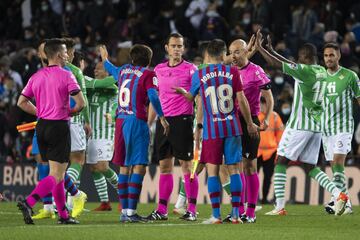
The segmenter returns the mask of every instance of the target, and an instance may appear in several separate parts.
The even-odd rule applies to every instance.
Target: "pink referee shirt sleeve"
[[[261,67],[258,67],[257,71],[255,73],[255,78],[259,84],[260,87],[267,84],[271,81],[268,77],[264,71]]]
[[[31,77],[23,90],[21,94],[30,99],[34,97],[34,94],[32,89],[33,79],[32,77]]]
[[[77,82],[74,76],[74,75],[69,72],[68,76],[66,80],[67,80],[67,87],[68,91],[70,94],[80,91],[80,87]]]

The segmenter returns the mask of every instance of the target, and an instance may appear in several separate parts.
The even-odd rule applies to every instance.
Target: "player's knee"
[[[163,173],[171,173],[172,171],[172,164],[165,163],[163,164],[160,163],[160,172]]]

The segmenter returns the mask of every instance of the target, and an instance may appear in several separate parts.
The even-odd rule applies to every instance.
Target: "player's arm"
[[[120,72],[122,68],[121,67],[117,67],[112,64],[108,59],[108,52],[105,45],[101,45],[99,48],[100,52],[100,54],[102,61],[104,65],[105,70],[112,76],[113,76],[116,81],[118,80],[118,77]]]
[[[192,75],[191,86],[190,90],[188,93],[184,88],[180,87],[175,87],[171,88],[174,89],[176,93],[183,95],[188,101],[194,101],[194,99],[198,94],[200,87],[200,80],[198,76],[199,75],[195,73]]]
[[[90,123],[90,115],[86,88],[84,75],[83,75],[82,71],[79,70],[76,75],[76,78],[80,86],[81,92],[82,92],[85,104],[82,111],[81,110],[81,114],[84,118],[85,123],[83,127],[88,138],[91,136],[92,132],[91,126]]]
[[[246,122],[248,131],[250,136],[254,138],[258,137],[258,127],[257,125],[253,123],[251,116],[250,108],[247,100],[245,96],[243,91],[240,91],[236,93],[236,97],[239,105],[240,110]]]
[[[258,30],[256,37],[256,48],[257,48],[259,52],[266,61],[269,64],[277,68],[281,68],[283,64],[283,61],[282,61],[272,54],[267,51],[262,45],[262,35],[260,32],[260,30]]]
[[[85,106],[85,99],[83,93],[80,91],[75,91],[70,94],[74,101],[75,101],[75,105],[71,110],[71,115],[75,115],[81,112]]]
[[[115,89],[116,85],[116,80],[111,76],[110,76],[103,79],[97,79],[85,78],[86,88],[91,89],[105,88],[114,87]]]
[[[284,62],[292,64],[296,64],[294,62],[284,57],[278,53],[273,49],[272,42],[270,35],[267,35],[267,42],[266,46],[268,51],[277,58],[281,61]]]
[[[37,110],[30,100],[30,99],[34,97],[34,94],[32,90],[32,85],[33,81],[31,77],[23,90],[18,100],[17,105],[20,108],[24,111],[32,115],[37,115]]]
[[[17,105],[20,108],[24,111],[32,115],[37,115],[37,110],[36,108],[28,98],[22,94],[21,94],[18,100]]]
[[[269,121],[270,117],[272,114],[273,109],[274,105],[274,101],[273,96],[271,90],[271,89],[262,88],[261,91],[261,96],[265,98],[266,103],[265,116],[263,124],[263,129],[261,130],[265,130],[267,129],[269,125]]]
[[[159,117],[161,123],[164,129],[164,135],[168,135],[170,128],[169,129],[169,124],[165,118],[160,102],[157,92],[155,88],[150,88],[147,90],[147,94],[150,101],[156,113]]]

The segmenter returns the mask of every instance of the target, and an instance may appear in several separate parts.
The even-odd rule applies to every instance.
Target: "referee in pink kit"
[[[48,66],[41,69],[32,76],[19,97],[17,105],[24,111],[38,117],[36,129],[40,153],[43,160],[49,162],[50,171],[48,176],[40,181],[36,187],[28,197],[23,201],[19,201],[17,206],[22,213],[26,224],[33,224],[32,216],[32,208],[38,201],[49,193],[52,192],[57,207],[59,218],[58,224],[75,224],[80,223],[74,219],[70,218],[65,206],[64,175],[69,161],[70,151],[70,137],[69,122],[70,116],[81,111],[85,104],[84,99],[79,86],[71,73],[63,68],[68,58],[67,51],[64,41],[60,39],[50,39],[45,44],[44,50],[49,62]],[[69,96],[72,96],[76,103],[72,110],[69,106]],[[31,103],[31,98],[35,98],[36,106]]]

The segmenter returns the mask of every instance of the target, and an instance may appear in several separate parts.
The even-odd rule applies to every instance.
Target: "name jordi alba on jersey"
[[[228,137],[233,136],[237,136],[241,134],[241,129],[237,109],[235,105],[236,92],[242,91],[242,85],[239,74],[236,68],[220,64],[211,64],[208,66],[195,72],[192,79],[192,86],[190,92],[195,96],[199,91],[202,100],[204,115],[204,120],[203,127],[204,125],[203,138],[206,139],[211,139]]]

